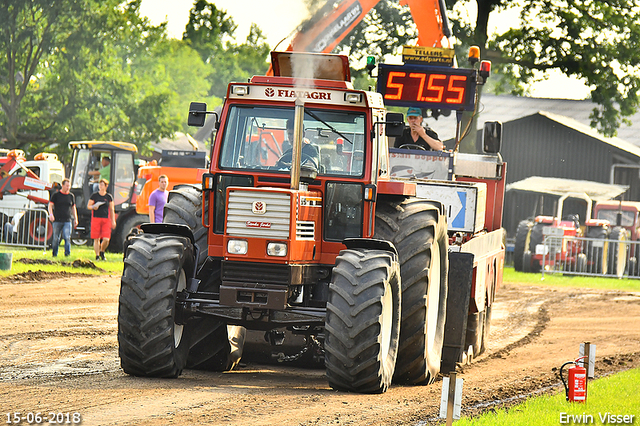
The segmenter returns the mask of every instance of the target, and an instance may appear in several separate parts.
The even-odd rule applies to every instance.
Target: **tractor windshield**
[[[286,173],[290,170],[292,135],[287,129],[293,129],[294,113],[293,108],[279,108],[255,106],[232,106],[226,121],[219,163],[220,168],[227,169],[281,171]],[[302,153],[302,163],[308,158],[315,164],[319,175],[332,175],[357,177],[363,175],[364,163],[365,114],[360,112],[313,109],[305,109],[303,127],[304,131],[303,140],[304,145]]]
[[[617,218],[619,211],[621,214],[621,226],[628,227],[634,225],[635,213],[631,211],[607,210],[602,209],[598,211],[597,215],[597,219],[608,220],[614,227],[617,223]]]

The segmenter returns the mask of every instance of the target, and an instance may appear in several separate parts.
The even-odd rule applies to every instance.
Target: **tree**
[[[592,88],[591,99],[599,105],[592,113],[592,126],[609,136],[614,135],[617,129],[639,106],[640,78],[637,73],[640,62],[640,52],[636,47],[640,39],[640,7],[635,0],[613,0],[607,1],[585,0],[446,0],[454,36],[465,46],[480,45],[484,57],[492,60],[499,73],[503,76],[502,85],[492,86],[499,90],[509,89],[516,94],[524,93],[528,85],[546,71],[559,70],[568,76],[585,79],[588,86]],[[401,31],[398,27],[406,27],[406,33],[413,24],[404,18],[407,12],[400,12],[396,17],[385,15],[385,11],[398,7],[395,0],[382,0],[343,44],[357,59],[367,52],[382,51],[386,45],[403,41],[397,34]],[[518,20],[512,23],[511,28],[499,34],[489,34],[489,17],[505,10],[519,11]],[[467,7],[474,2],[478,10],[475,22],[465,21]],[[386,22],[382,19],[396,19]],[[414,43],[415,38],[407,40]]]
[[[0,13],[0,70],[8,70],[0,78],[0,136],[8,146],[19,148],[31,153],[57,146],[57,150],[64,158],[68,157],[67,142],[71,140],[103,139],[134,141],[142,150],[149,141],[170,135],[180,127],[179,117],[169,115],[166,107],[174,95],[168,87],[155,85],[141,73],[134,73],[134,65],[149,54],[155,45],[165,37],[164,25],[154,27],[139,16],[139,0],[124,3],[120,0],[5,0]]]
[[[249,34],[244,44],[235,44],[235,31],[237,27],[225,10],[218,9],[215,5],[204,0],[197,0],[190,12],[190,17],[182,39],[201,55],[202,60],[212,68],[208,78],[210,85],[209,95],[221,98],[226,96],[227,85],[231,81],[243,81],[256,74],[263,74],[268,67],[266,62],[270,49],[261,30],[253,23]]]

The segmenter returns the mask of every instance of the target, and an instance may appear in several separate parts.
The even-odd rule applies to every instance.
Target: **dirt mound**
[[[34,282],[41,281],[45,281],[75,277],[87,277],[91,276],[90,274],[76,273],[72,273],[63,271],[59,272],[48,272],[37,270],[39,271],[28,271],[1,278],[0,277],[0,282],[9,283]]]

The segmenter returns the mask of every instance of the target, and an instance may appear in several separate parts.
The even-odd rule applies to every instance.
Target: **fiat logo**
[[[261,215],[266,213],[267,205],[262,201],[254,201],[252,204],[252,212],[255,214],[259,214]]]
[[[266,88],[265,91],[265,95],[268,97],[272,97],[276,94],[275,93],[274,89],[270,88]]]

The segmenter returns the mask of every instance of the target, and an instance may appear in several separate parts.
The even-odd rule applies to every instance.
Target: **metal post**
[[[304,103],[300,98],[297,98],[295,102],[294,119],[294,139],[292,148],[291,171],[290,169],[291,177],[291,183],[290,188],[298,191],[300,182],[300,171],[302,151],[303,135]]]
[[[456,389],[456,373],[452,371],[449,375],[449,387],[447,403],[447,408],[446,425],[451,426],[453,422],[454,408],[455,395]]]

